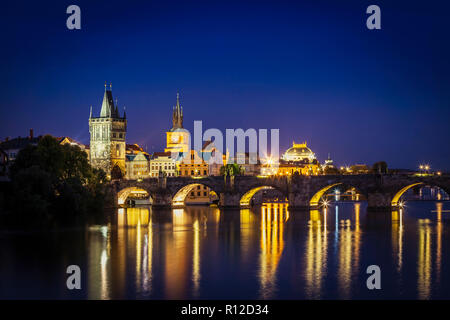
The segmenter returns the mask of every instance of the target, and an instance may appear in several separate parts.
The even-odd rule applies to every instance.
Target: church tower
[[[112,86],[111,83],[108,90],[105,82],[105,90],[103,100],[99,117],[93,117],[91,108],[89,120],[90,142],[90,162],[93,167],[103,169],[107,175],[114,179],[121,178],[125,175],[126,134],[127,124],[125,110],[121,118],[116,101],[114,105],[112,94]]]
[[[166,132],[166,145],[165,152],[173,152],[177,153],[182,152],[188,152],[190,148],[190,143],[189,139],[190,135],[188,131],[183,128],[183,109],[180,103],[180,98],[177,92],[177,97],[176,106],[173,107],[172,120],[172,127],[170,131]]]

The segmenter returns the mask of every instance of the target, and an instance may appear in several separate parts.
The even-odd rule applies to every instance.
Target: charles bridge
[[[322,196],[333,187],[341,186],[347,188],[353,188],[368,201],[368,209],[377,210],[389,210],[398,207],[401,195],[411,188],[421,186],[428,186],[439,187],[450,195],[450,176],[439,176],[435,175],[421,176],[385,174],[366,174],[360,175],[282,176],[261,177],[257,176],[218,176],[196,177],[163,177],[134,180],[116,180],[111,182],[110,186],[116,205],[124,204],[128,196],[135,191],[146,191],[151,198],[152,206],[159,207],[170,207],[184,204],[184,200],[191,190],[200,184],[209,188],[219,196],[219,207],[230,208],[248,207],[253,196],[259,191],[265,189],[275,189],[288,199],[290,209],[308,209],[318,207]]]

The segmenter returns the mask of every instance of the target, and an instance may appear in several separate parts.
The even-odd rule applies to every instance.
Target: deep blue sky
[[[430,163],[434,169],[450,169],[450,108],[450,30],[448,1],[275,1],[181,1],[40,1],[8,1],[0,11],[1,57],[0,98],[0,138],[27,135],[31,126],[37,134],[65,135],[89,143],[88,122],[90,104],[99,114],[105,81],[112,82],[114,98],[118,98],[120,107],[126,105],[128,120],[128,143],[147,145],[149,152],[162,150],[165,143],[165,131],[171,127],[171,112],[178,89],[181,94],[186,127],[191,130],[194,120],[203,120],[204,128],[280,128],[281,150],[285,150],[292,142],[306,140],[322,162],[329,152],[338,164],[371,163],[385,159],[391,167],[414,168],[420,163]],[[378,3],[382,12],[382,30],[371,31],[366,28],[366,7]],[[74,3],[81,7],[82,29],[74,32],[66,28],[66,7]]]

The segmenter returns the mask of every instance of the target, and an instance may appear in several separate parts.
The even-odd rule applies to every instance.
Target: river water
[[[411,201],[399,212],[367,212],[365,202],[338,202],[325,209],[307,212],[290,212],[285,204],[267,204],[251,210],[221,210],[216,207],[198,206],[168,210],[155,210],[147,207],[117,209],[107,225],[53,232],[0,233],[0,298],[7,299],[280,299],[450,299],[450,249],[450,202]],[[68,290],[66,286],[68,265],[79,265],[81,272],[81,290]],[[367,269],[371,265],[379,265],[381,272],[381,290],[369,290],[366,285]]]

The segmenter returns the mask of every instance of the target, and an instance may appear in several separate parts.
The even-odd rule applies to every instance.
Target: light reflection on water
[[[415,299],[450,298],[450,277],[440,271],[450,263],[448,230],[450,223],[446,212],[450,206],[449,202],[408,202],[406,208],[391,212],[367,212],[365,202],[347,202],[307,212],[291,212],[284,203],[266,204],[254,209],[220,210],[216,207],[197,206],[170,210],[154,210],[148,207],[119,209],[108,226],[53,235],[3,236],[2,259],[0,266],[0,298],[47,298],[132,299],[136,298],[177,299],[191,298],[310,299],[410,298]],[[76,293],[65,291],[65,274],[60,272],[68,264],[79,264],[84,274],[83,291]],[[373,264],[379,265],[382,272],[382,290],[376,292],[366,289],[366,268]],[[22,280],[27,264],[32,264],[38,280],[34,282],[26,277]],[[14,282],[27,281],[30,287],[27,292],[8,288]],[[44,250],[54,265],[36,259]],[[41,245],[57,241],[57,248]],[[23,266],[15,269],[9,264]]]

